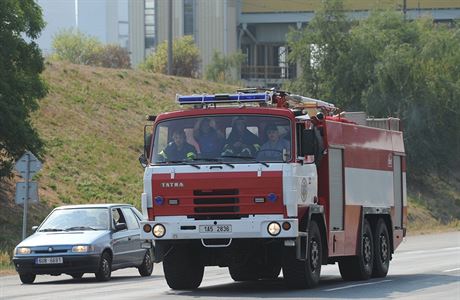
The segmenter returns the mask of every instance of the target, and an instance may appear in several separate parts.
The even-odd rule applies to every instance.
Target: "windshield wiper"
[[[70,227],[65,229],[65,231],[82,230],[98,230],[94,228],[89,226],[73,226],[75,227]]]
[[[167,163],[173,163],[185,165],[189,165],[194,167],[198,169],[200,169],[200,166],[199,166],[195,164],[190,163],[185,161],[167,161]]]
[[[63,231],[63,229],[55,228],[47,228],[39,230],[41,232],[52,232]]]
[[[254,161],[263,165],[267,167],[269,167],[269,165],[267,163],[259,161],[257,161],[255,157],[244,156],[230,155],[225,155],[221,157],[232,158],[233,158],[249,160],[254,160]]]
[[[235,168],[234,165],[231,164],[227,162],[223,162],[222,159],[214,158],[195,158],[192,160],[197,161],[214,162],[219,162],[228,166],[232,168]]]

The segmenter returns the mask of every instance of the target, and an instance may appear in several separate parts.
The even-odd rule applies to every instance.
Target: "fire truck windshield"
[[[284,117],[257,115],[212,115],[214,116],[180,118],[165,120],[156,125],[154,136],[152,163],[157,164],[169,164],[189,162],[198,163],[220,162],[224,163],[275,162],[289,161],[292,156],[292,133],[290,120]]]

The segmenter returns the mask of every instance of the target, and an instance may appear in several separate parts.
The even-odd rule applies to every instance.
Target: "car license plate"
[[[199,225],[200,233],[227,233],[232,232],[232,226],[230,225]]]
[[[62,264],[63,262],[63,257],[45,257],[43,258],[36,258],[35,263],[38,264]]]

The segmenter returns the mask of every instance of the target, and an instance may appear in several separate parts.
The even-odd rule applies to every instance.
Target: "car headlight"
[[[155,237],[160,238],[164,236],[166,231],[165,227],[161,224],[156,224],[153,228],[152,232]]]
[[[279,234],[281,230],[281,227],[279,223],[275,222],[271,222],[268,226],[267,229],[268,233],[272,236],[275,236]]]
[[[23,255],[27,255],[31,253],[31,249],[26,247],[20,247],[16,248],[16,254]]]
[[[79,253],[83,253],[90,252],[94,250],[94,248],[93,246],[85,245],[77,245],[72,247],[72,252]]]

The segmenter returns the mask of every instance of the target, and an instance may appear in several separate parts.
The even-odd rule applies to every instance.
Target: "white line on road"
[[[388,280],[382,280],[382,281],[366,283],[350,285],[346,286],[329,289],[323,290],[328,292],[333,291],[345,289],[362,286],[378,284],[386,282],[389,282],[393,280],[389,279],[386,279]]]
[[[395,253],[399,256],[404,255],[422,254],[431,253],[435,253],[444,252],[455,251],[460,250],[460,247],[450,247],[446,248],[434,249],[426,250],[403,251]]]
[[[443,272],[447,273],[448,272],[452,272],[460,270],[460,268],[453,268],[455,269],[444,270]]]

